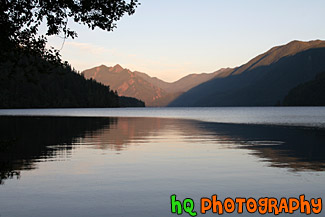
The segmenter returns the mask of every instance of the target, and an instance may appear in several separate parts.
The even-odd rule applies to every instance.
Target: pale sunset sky
[[[221,68],[238,66],[245,63],[252,58],[266,51],[274,46],[285,44],[293,40],[309,41],[318,39],[325,40],[325,0],[158,0],[139,0],[141,4],[137,9],[135,14],[131,16],[124,16],[117,24],[117,28],[112,32],[108,32],[97,29],[93,30],[81,25],[75,24],[71,21],[68,26],[78,32],[78,38],[66,40],[61,52],[63,59],[68,61],[74,68],[80,71],[103,64],[109,66],[118,64],[133,71],[140,71],[167,81],[174,81],[190,73],[211,73]],[[49,39],[49,45],[59,49],[63,42],[61,38],[54,36]]]

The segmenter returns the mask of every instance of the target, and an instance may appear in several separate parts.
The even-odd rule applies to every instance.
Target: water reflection
[[[19,178],[21,170],[26,170],[35,169],[36,165],[35,163],[40,160],[50,160],[59,156],[65,157],[71,154],[71,150],[78,139],[86,136],[102,129],[108,128],[117,121],[116,118],[81,118],[51,117],[0,117],[0,182],[3,183],[3,180],[14,177]]]
[[[274,126],[258,125],[224,124],[203,122],[190,120],[178,119],[150,118],[95,118],[41,117],[0,117],[0,182],[14,177],[19,178],[21,170],[35,169],[38,161],[51,160],[59,158],[66,159],[71,155],[71,150],[81,145],[88,145],[92,148],[110,150],[120,152],[127,151],[128,147],[150,142],[153,140],[170,144],[180,141],[190,144],[202,144],[207,142],[231,149],[248,149],[252,155],[256,156],[262,161],[269,162],[269,166],[289,168],[294,171],[306,170],[321,171],[325,170],[325,133],[323,129],[318,129]]]
[[[80,144],[87,144],[92,145],[92,148],[107,149],[111,149],[117,151],[121,151],[127,149],[129,145],[137,143],[141,143],[148,142],[148,138],[155,135],[160,131],[167,127],[170,121],[168,119],[152,118],[116,118],[114,124],[112,124],[108,127],[103,128],[99,130],[87,133],[84,138],[81,139]]]
[[[218,124],[214,123],[204,123],[200,122],[197,126],[202,129],[216,133],[216,135],[223,134],[229,135],[238,144],[237,148],[249,149],[254,151],[252,154],[259,157],[261,160],[270,162],[270,166],[277,167],[287,167],[293,170],[298,171],[304,170],[323,171],[325,168],[325,130],[316,128],[288,127],[281,126],[263,125]]]

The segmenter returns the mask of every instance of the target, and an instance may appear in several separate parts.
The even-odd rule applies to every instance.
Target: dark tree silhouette
[[[129,1],[121,0],[39,0],[1,0],[0,9],[0,29],[1,35],[0,41],[2,49],[11,49],[14,47],[24,48],[40,54],[44,57],[49,58],[59,58],[59,52],[53,49],[49,51],[45,49],[46,40],[46,36],[63,34],[63,38],[75,38],[78,34],[68,27],[68,22],[72,21],[77,23],[86,25],[92,29],[97,27],[104,30],[111,31],[116,27],[116,23],[123,15],[128,14],[130,15],[134,13],[136,8],[139,4],[137,0],[131,0]],[[37,36],[38,31],[40,26],[43,22],[46,23],[47,29],[46,35]]]
[[[144,103],[134,99],[120,99],[116,93],[108,87],[92,80],[87,80],[81,75],[76,72],[67,62],[63,62],[60,57],[59,50],[52,49],[46,49],[47,36],[63,34],[63,38],[73,38],[77,36],[76,32],[68,28],[68,21],[86,25],[92,29],[97,27],[105,30],[110,31],[116,27],[116,22],[125,14],[133,14],[139,3],[135,0],[126,1],[122,0],[1,0],[0,11],[0,108],[23,108],[76,107],[109,107],[132,106],[144,106]],[[45,35],[39,35],[39,28],[42,23],[46,24],[47,28]]]

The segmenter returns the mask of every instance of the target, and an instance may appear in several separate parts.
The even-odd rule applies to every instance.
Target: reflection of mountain
[[[112,149],[118,151],[124,150],[130,145],[135,143],[139,143],[146,142],[146,140],[156,133],[161,130],[162,127],[166,127],[167,123],[165,122],[169,119],[149,118],[118,118],[115,124],[108,128],[103,129],[95,132],[90,135],[88,134],[82,141],[83,143],[88,144],[92,144],[94,148],[105,149]]]
[[[257,156],[267,162],[270,162],[272,167],[287,167],[296,170],[312,170],[316,171],[325,170],[325,148],[324,144],[325,140],[325,130],[321,129],[294,127],[275,126],[265,125],[230,124],[224,124],[200,122],[197,126],[202,130],[209,131],[214,133],[217,135],[227,135],[233,140],[233,144],[237,144],[235,148],[242,148],[252,150],[254,155]]]
[[[159,143],[174,144],[181,142],[189,145],[195,143],[199,145],[205,142],[228,148],[235,149],[239,148],[251,150],[253,154],[264,161],[269,162],[270,166],[290,168],[294,170],[306,170],[321,171],[325,170],[325,129],[319,129],[258,125],[226,124],[204,122],[180,119],[148,118],[77,118],[49,117],[0,117],[0,181],[16,176],[19,177],[20,170],[34,169],[37,161],[61,156],[65,157],[70,154],[74,144],[84,144],[97,149],[112,149],[118,151],[124,151],[132,145],[146,143]]]
[[[74,143],[77,139],[102,128],[109,128],[111,124],[117,120],[113,118],[79,118],[47,117],[0,117],[0,182],[5,179],[15,176],[19,177],[20,170],[31,169],[35,169],[35,162],[39,159],[48,159],[60,155],[69,155]]]
[[[192,143],[201,143],[209,140],[217,144],[226,144],[230,148],[240,148],[254,150],[253,154],[277,167],[288,167],[295,170],[325,170],[325,146],[323,145],[325,140],[325,131],[322,129],[318,129],[262,125],[230,124],[213,123],[178,119],[148,118],[118,118],[117,123],[110,128],[96,132],[90,137],[86,138],[85,142],[98,144],[96,147],[104,149],[109,148],[116,150],[125,150],[129,145],[136,144],[140,144],[159,137],[159,140],[163,140],[174,143],[180,140]],[[176,135],[170,140],[171,134]]]

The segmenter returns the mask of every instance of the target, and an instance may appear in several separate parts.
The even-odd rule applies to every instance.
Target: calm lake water
[[[283,108],[279,107],[253,108],[145,108],[123,109],[43,109],[21,110],[0,110],[0,217],[35,217],[80,216],[155,217],[178,216],[170,213],[170,196],[175,193],[178,199],[192,198],[195,202],[195,211],[199,212],[200,198],[217,194],[220,199],[242,197],[278,197],[297,197],[304,193],[307,199],[325,197],[325,107],[317,107],[305,108],[301,107]],[[224,216],[260,216],[256,214],[224,214]],[[280,214],[279,216],[306,216],[297,212],[293,215]],[[218,216],[209,212],[199,216]],[[323,211],[321,214],[312,216],[325,216]],[[190,216],[184,212],[183,216]]]

